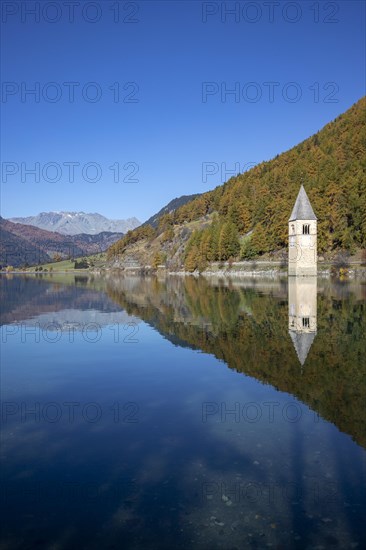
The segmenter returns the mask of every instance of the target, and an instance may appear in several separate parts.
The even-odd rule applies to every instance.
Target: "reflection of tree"
[[[164,281],[140,279],[133,292],[125,291],[122,278],[116,285],[111,279],[107,286],[108,295],[130,313],[138,316],[158,329],[163,335],[186,342],[193,348],[199,348],[225,361],[230,368],[254,377],[283,391],[293,394],[343,431],[349,434],[359,443],[366,446],[365,420],[363,412],[366,395],[366,381],[363,361],[365,346],[362,336],[365,332],[362,301],[358,301],[352,292],[338,299],[336,295],[343,287],[328,286],[318,297],[318,335],[309,353],[304,371],[301,377],[298,361],[288,331],[287,291],[285,287],[275,294],[269,291],[262,292],[249,288],[231,289],[225,286],[212,286],[203,278],[195,279],[191,278],[179,279],[174,278]]]

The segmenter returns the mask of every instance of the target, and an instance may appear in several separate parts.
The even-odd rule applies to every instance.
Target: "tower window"
[[[302,233],[307,235],[310,234],[310,224],[303,224],[302,229]]]
[[[310,326],[310,318],[308,317],[303,317],[302,320],[302,324],[303,328],[309,328]]]

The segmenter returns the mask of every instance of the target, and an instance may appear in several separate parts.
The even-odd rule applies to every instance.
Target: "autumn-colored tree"
[[[172,226],[169,226],[164,232],[161,238],[161,243],[164,243],[168,241],[172,241],[174,238],[174,230]]]
[[[199,250],[197,245],[193,245],[190,249],[186,256],[185,263],[185,269],[190,272],[191,272],[195,271],[198,267],[200,260],[200,255]]]
[[[254,250],[256,254],[261,254],[268,251],[267,239],[266,232],[263,226],[261,226],[263,225],[258,223],[255,227],[253,233],[251,241],[252,241],[253,250]]]
[[[159,234],[165,231],[169,228],[173,228],[172,227],[174,223],[173,217],[171,213],[168,213],[161,216],[158,223],[158,232]]]
[[[214,257],[213,250],[212,234],[210,228],[204,230],[201,238],[200,247],[200,256],[203,261],[208,262],[213,261]]]
[[[249,237],[246,237],[242,245],[240,253],[240,258],[244,260],[249,260],[253,258],[257,253],[253,245],[252,239],[251,236],[247,236]]]
[[[158,252],[157,251],[153,257],[152,264],[153,269],[157,269],[160,264],[161,266],[162,262],[162,255]]]
[[[226,260],[232,257],[235,257],[239,253],[240,247],[238,239],[237,230],[234,224],[230,221],[223,224],[220,232],[219,243],[219,260]]]

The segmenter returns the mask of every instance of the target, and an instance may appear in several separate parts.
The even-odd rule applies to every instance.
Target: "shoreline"
[[[103,276],[104,275],[119,274],[143,276],[148,276],[155,275],[159,276],[198,277],[202,276],[206,278],[240,279],[247,278],[283,278],[290,277],[287,269],[282,262],[263,262],[237,262],[230,265],[225,265],[211,264],[206,270],[189,272],[183,269],[177,270],[171,270],[165,266],[160,266],[156,269],[151,268],[151,266],[139,267],[128,267],[110,266],[90,269],[70,270],[37,271],[33,270],[23,270],[1,271],[0,273],[4,275],[34,275],[38,276],[69,275],[78,275],[82,276],[95,275]],[[337,266],[328,262],[321,265],[316,275],[310,276],[320,278],[335,278],[343,280],[352,279],[366,279],[366,265],[362,263],[351,263],[347,266]],[[298,276],[299,278],[308,277],[308,275]]]

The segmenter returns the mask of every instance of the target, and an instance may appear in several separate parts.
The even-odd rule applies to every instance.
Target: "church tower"
[[[317,218],[314,213],[308,197],[302,184],[289,220],[289,246],[288,269],[288,275],[302,276],[304,275],[317,276]]]

